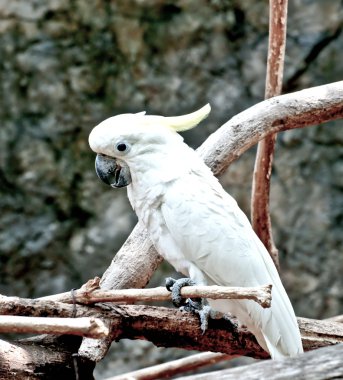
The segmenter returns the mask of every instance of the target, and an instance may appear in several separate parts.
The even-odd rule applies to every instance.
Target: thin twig
[[[85,317],[79,318],[56,318],[36,317],[14,316],[0,316],[0,333],[20,333],[51,334],[64,334],[77,335],[97,339],[104,338],[109,335],[109,330],[101,320],[96,318],[89,318]]]
[[[73,290],[73,297],[70,292],[45,297],[39,298],[43,300],[70,303],[74,300],[79,303],[84,304],[92,304],[102,302],[132,303],[140,301],[162,301],[171,300],[171,293],[164,287],[141,289],[123,289],[107,291],[98,288],[97,284],[98,278],[91,280],[78,290]],[[271,301],[271,294],[272,284],[258,287],[233,287],[211,286],[189,286],[181,288],[181,295],[185,298],[199,298],[222,299],[248,299],[256,302],[265,308],[270,307]]]
[[[260,141],[258,145],[253,176],[251,208],[251,215],[252,225],[255,231],[268,250],[276,266],[279,269],[278,251],[273,240],[269,208],[270,186],[270,182],[276,138],[276,134],[272,134]],[[288,0],[270,0],[269,41],[268,51],[265,99],[267,99],[281,94],[286,40],[287,18],[287,10]]]

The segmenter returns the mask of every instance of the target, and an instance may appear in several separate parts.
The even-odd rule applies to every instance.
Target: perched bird
[[[259,344],[274,358],[297,355],[303,351],[300,334],[293,309],[273,262],[266,249],[253,230],[245,214],[241,211],[236,202],[222,187],[216,178],[195,151],[183,142],[183,138],[177,132],[193,128],[210,113],[210,106],[206,105],[199,110],[187,115],[172,117],[155,116],[142,113],[117,115],[102,122],[93,129],[89,137],[89,143],[92,150],[97,153],[96,162],[96,171],[102,180],[113,187],[127,186],[129,200],[138,217],[145,225],[158,252],[180,272],[200,285],[245,286],[255,286],[272,284],[272,308],[264,309],[251,300],[208,300],[211,307],[219,312],[232,314],[255,335]]]

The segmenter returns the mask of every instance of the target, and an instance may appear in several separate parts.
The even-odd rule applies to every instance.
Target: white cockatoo
[[[272,306],[266,309],[251,300],[208,300],[211,307],[222,313],[231,313],[256,336],[258,343],[274,358],[297,355],[303,351],[299,329],[293,309],[273,262],[264,246],[254,232],[245,214],[241,211],[236,202],[222,187],[219,182],[195,151],[183,142],[183,138],[177,132],[191,129],[209,114],[211,106],[207,105],[197,111],[184,116],[168,117],[148,115],[144,113],[116,115],[102,122],[93,129],[89,137],[89,143],[92,150],[97,153],[96,162],[96,170],[99,177],[106,183],[114,187],[127,186],[129,200],[139,219],[144,224],[157,251],[174,266],[176,270],[189,277],[198,285],[241,286],[256,286],[272,284]]]

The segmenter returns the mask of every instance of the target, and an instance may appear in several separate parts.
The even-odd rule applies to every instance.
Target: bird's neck
[[[180,143],[166,148],[162,147],[158,150],[148,152],[139,156],[139,158],[128,162],[132,179],[132,185],[135,187],[139,186],[150,187],[155,186],[158,184],[166,184],[173,180],[178,179],[189,172],[192,166],[192,162],[196,153],[184,143]]]
[[[189,174],[194,163],[196,153],[185,144],[181,143],[171,149],[162,149],[157,152],[151,152],[141,155],[139,159],[128,163],[130,170],[132,181],[128,188],[128,195],[131,203],[136,212],[140,210],[158,206],[169,187],[173,182],[181,179]]]

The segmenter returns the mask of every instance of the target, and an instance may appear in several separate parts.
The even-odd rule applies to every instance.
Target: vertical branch
[[[269,209],[270,187],[270,181],[274,151],[276,139],[276,134],[272,134],[259,142],[257,152],[254,169],[252,189],[251,212],[252,225],[255,231],[268,250],[277,268],[279,267],[278,251],[273,240],[271,223]],[[287,17],[287,6],[288,0],[270,0],[269,23],[269,39],[266,80],[265,93],[265,99],[281,94],[282,84],[286,39]]]

